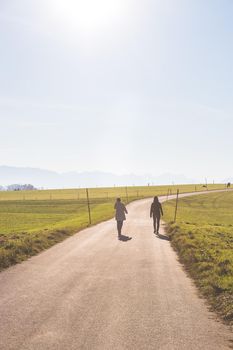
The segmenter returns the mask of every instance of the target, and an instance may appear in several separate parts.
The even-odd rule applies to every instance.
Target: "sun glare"
[[[120,19],[126,9],[127,0],[75,0],[52,0],[52,8],[53,16],[67,27],[81,31],[85,31],[88,32],[98,30],[105,29],[110,26],[115,22]]]

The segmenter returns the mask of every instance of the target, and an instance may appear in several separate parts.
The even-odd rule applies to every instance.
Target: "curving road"
[[[21,264],[8,269],[0,274],[0,350],[76,350],[80,349],[101,350],[138,350],[142,349],[169,350],[220,350],[229,349],[233,343],[232,331],[216,319],[215,315],[209,312],[205,302],[198,297],[197,291],[191,280],[187,277],[174,252],[165,236],[162,227],[160,239],[153,234],[152,223],[149,214],[150,200],[146,199],[131,203],[128,207],[129,213],[126,223],[123,228],[123,234],[133,239],[118,242],[114,219],[82,231],[61,243]]]

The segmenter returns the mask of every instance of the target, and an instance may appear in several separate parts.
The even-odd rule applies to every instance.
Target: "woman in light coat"
[[[125,214],[128,214],[127,210],[124,204],[122,203],[120,198],[117,198],[116,202],[114,206],[114,208],[116,211],[115,218],[117,222],[118,239],[119,237],[120,239],[122,227],[123,225],[123,221],[127,219],[126,218]]]

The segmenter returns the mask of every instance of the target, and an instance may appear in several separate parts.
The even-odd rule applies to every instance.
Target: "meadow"
[[[186,197],[179,200],[176,224],[173,223],[175,202],[174,200],[164,203],[165,220],[168,224],[168,233],[171,239],[172,244],[178,253],[181,261],[184,265],[189,273],[194,279],[201,292],[208,300],[213,309],[219,313],[225,320],[233,324],[233,191],[228,192],[212,193],[190,197]]]
[[[87,195],[85,189],[66,189],[64,190],[49,190],[0,192],[0,270],[25,259],[47,248],[80,230],[90,225],[87,206]],[[113,217],[114,213],[113,206],[116,197],[121,197],[125,204],[137,199],[159,195],[175,194],[178,187],[180,192],[201,191],[206,191],[206,188],[201,185],[182,185],[178,186],[159,186],[96,188],[89,189],[89,193],[91,214],[91,225]],[[208,185],[208,190],[219,188],[224,188],[224,185],[213,185]]]

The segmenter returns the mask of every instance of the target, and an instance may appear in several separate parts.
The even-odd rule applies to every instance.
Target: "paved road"
[[[150,199],[133,202],[128,207],[129,212],[128,219],[122,232],[133,239],[126,241],[117,241],[114,219],[83,231],[26,262],[8,269],[0,274],[0,350],[76,350],[80,349],[101,350],[138,350],[142,349],[213,350],[229,349],[233,342],[233,337],[230,329],[217,320],[214,314],[210,313],[204,301],[200,299],[192,282],[185,274],[162,230],[160,239],[153,234],[152,223],[149,217]]]

